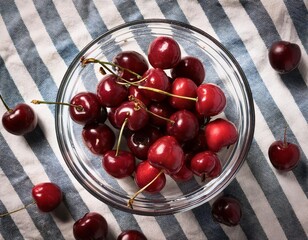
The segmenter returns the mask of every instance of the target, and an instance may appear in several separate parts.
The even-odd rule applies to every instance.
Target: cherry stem
[[[166,91],[165,91],[158,89],[150,87],[144,86],[140,86],[139,84],[138,88],[141,89],[152,91],[157,93],[164,94],[168,96],[175,97],[188,100],[197,101],[197,98],[184,96],[178,95],[173,94]]]
[[[79,105],[76,105],[68,103],[58,102],[44,101],[36,100],[32,100],[31,103],[36,104],[53,104],[62,105],[75,107],[78,112],[79,110],[79,112],[83,110],[83,106]]]
[[[127,98],[131,101],[134,101],[138,106],[138,107],[142,108],[148,113],[158,118],[162,119],[171,123],[172,124],[173,124],[176,122],[174,121],[164,117],[152,112],[146,108],[146,107],[143,103],[143,102],[136,98],[132,95],[131,95]]]
[[[1,94],[0,93],[0,98],[3,104],[7,110],[9,112],[13,110],[11,109],[10,109],[4,100]]]
[[[6,213],[0,214],[0,218],[7,216],[22,210],[27,208],[27,207],[31,205],[36,204],[36,202],[34,201],[20,208]]]
[[[100,65],[111,73],[115,75],[117,75],[106,65],[109,65],[113,67],[117,68],[123,71],[126,71],[134,75],[139,79],[140,79],[143,77],[137,73],[130,70],[131,69],[124,68],[114,63],[102,61],[99,60],[94,58],[83,58],[85,57],[81,58],[81,62],[83,66],[84,66],[89,63],[99,63]]]
[[[137,191],[128,201],[127,206],[131,208],[132,210],[133,208],[133,203],[135,198],[149,186],[164,172],[163,169],[149,182],[149,183],[142,188]]]
[[[126,123],[127,125],[128,119],[129,118],[125,118],[125,119],[121,127],[118,138],[116,148],[116,152],[115,156],[118,156],[118,152],[119,154],[121,140]]]

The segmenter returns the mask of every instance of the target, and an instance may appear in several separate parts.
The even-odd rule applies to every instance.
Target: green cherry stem
[[[128,118],[125,118],[125,119],[121,127],[118,138],[116,148],[116,152],[115,156],[118,156],[119,153],[121,140],[126,123],[127,125]]]
[[[156,180],[164,171],[163,168],[151,181],[142,188],[137,191],[128,201],[127,206],[131,208],[132,210],[133,208],[133,203],[136,197],[142,192]]]
[[[83,106],[79,105],[69,104],[71,103],[58,102],[46,101],[36,100],[32,100],[31,103],[36,104],[51,104],[62,105],[75,107],[78,112],[83,111]]]
[[[10,112],[12,111],[13,110],[9,108],[9,107],[4,100],[1,94],[0,93],[0,98],[3,104],[9,113]]]
[[[28,206],[36,204],[36,202],[34,201],[22,207],[12,211],[5,213],[0,214],[0,218],[3,218],[4,217],[12,214],[27,208]]]

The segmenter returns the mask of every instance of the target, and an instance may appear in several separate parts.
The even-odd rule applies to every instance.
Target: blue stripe
[[[300,0],[294,1],[290,1],[284,0],[284,2],[288,10],[290,16],[293,22],[298,35],[306,51],[307,54],[308,52],[308,26],[307,28],[308,22],[308,11],[304,1]]]
[[[282,134],[282,130],[287,124],[283,115],[272,98],[264,84],[248,52],[244,45],[219,3],[215,4],[210,8],[202,2],[200,3],[212,26],[220,40],[230,51],[236,58],[247,76],[255,100],[270,129],[274,135],[276,139],[280,139]],[[307,196],[308,196],[308,186],[305,178],[296,171],[294,173],[300,185]],[[294,135],[289,127],[290,139],[292,138],[294,143],[298,144]],[[307,157],[302,153],[302,162],[307,162]],[[308,171],[308,165],[304,166],[304,171]],[[216,18],[220,18],[220,22],[217,22]],[[229,33],[227,36],[225,33],[226,29]],[[271,105],[271,108],[267,107]]]
[[[252,21],[255,25],[258,30],[260,36],[264,42],[268,49],[269,49],[273,42],[281,40],[273,22],[267,12],[264,8],[261,2],[256,1],[252,4],[246,4],[246,1],[240,1]],[[308,89],[305,82],[298,69],[296,69],[290,73],[281,75],[281,77],[284,83],[288,88],[299,108],[305,117],[306,121],[308,121],[308,112],[304,111],[308,105],[308,98],[304,96],[308,96]],[[305,27],[306,31],[308,28],[307,26],[308,22]],[[258,11],[254,11],[257,7]],[[265,61],[268,61],[267,57]],[[272,34],[267,34],[270,32]]]
[[[19,230],[17,226],[10,215],[8,215],[0,219],[0,232],[3,239],[14,239],[19,240],[24,239]],[[5,207],[1,200],[0,201],[0,213],[7,213],[8,211]],[[10,229],[10,231],[7,231],[7,229]]]
[[[21,165],[10,150],[3,137],[1,133],[0,138],[0,142],[2,143],[0,146],[0,150],[1,168],[6,176],[7,176],[11,184],[21,200],[24,205],[26,205],[32,202],[32,197],[31,192],[34,185],[24,171]],[[55,237],[58,239],[64,239],[61,233],[50,214],[40,213],[36,206],[29,206],[26,210],[29,214],[33,221],[35,225],[41,234],[44,239],[50,239]],[[46,231],[46,227],[47,225],[50,231]],[[16,206],[17,209],[22,206]]]

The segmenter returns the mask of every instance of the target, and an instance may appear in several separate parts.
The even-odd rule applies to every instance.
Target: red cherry
[[[214,168],[205,176],[209,179],[213,179],[217,177],[221,174],[222,170],[222,167],[220,159],[218,157],[214,160],[217,160],[215,161],[215,165]]]
[[[105,124],[91,123],[93,124],[88,124],[83,127],[82,134],[83,140],[85,144],[90,150],[92,153],[100,155],[112,149],[115,143],[115,135],[111,128],[107,125]]]
[[[33,110],[28,104],[22,103],[18,104],[12,109],[9,108],[4,101],[1,95],[0,94],[0,98],[5,106],[7,110],[3,115],[2,118],[2,123],[4,128],[10,133],[16,135],[23,135],[28,133],[32,131],[36,128],[37,124],[37,116],[35,112]]]
[[[197,96],[196,109],[198,113],[206,117],[214,116],[222,112],[224,109],[226,105],[226,97],[224,93],[220,87],[214,84],[208,83],[206,84],[201,84],[197,89]]]
[[[62,192],[59,186],[53,183],[49,182],[44,182],[46,183],[42,183],[35,185],[32,189],[32,196],[36,203],[38,208],[43,212],[49,212],[53,210],[59,206],[62,200]]]
[[[191,159],[190,164],[190,168],[192,172],[198,176],[204,177],[208,177],[207,176],[214,168],[218,158],[216,154],[214,152],[210,151],[204,151],[199,153],[198,153]]]
[[[103,157],[102,162],[103,167],[107,173],[116,178],[122,178],[130,176],[134,171],[135,169],[135,159],[134,155],[127,151],[121,150],[118,151],[114,150],[110,150],[105,153]]]
[[[151,68],[144,73],[142,78],[145,80],[140,83],[139,89],[140,87],[142,94],[143,94],[153,101],[159,102],[163,100],[168,96],[159,92],[160,91],[168,91],[168,89],[170,85],[169,79],[166,74],[162,69],[156,68]],[[144,89],[146,88],[150,88],[150,90],[148,89]]]
[[[214,220],[220,223],[224,224],[228,226],[234,226],[238,225],[241,219],[242,215],[241,205],[239,201],[236,199],[232,197],[228,196],[223,196],[217,199],[216,199],[212,206],[212,216]]]
[[[150,104],[151,100],[143,93],[141,92],[143,91],[136,86],[131,85],[131,87],[130,85],[128,89],[129,93],[129,96],[133,96],[134,98],[139,100],[140,101],[146,106],[148,106]]]
[[[297,44],[288,42],[286,41],[277,41],[272,44],[269,50],[268,57],[269,57],[269,61],[271,65],[277,72],[282,73],[287,73],[295,69],[299,64],[301,57],[301,52],[300,48]]]
[[[185,165],[187,164],[183,164],[182,168],[176,173],[171,175],[170,175],[175,181],[180,182],[188,181],[193,178],[193,172]]]
[[[205,78],[205,70],[204,66],[200,60],[194,57],[190,56],[185,56],[187,57],[182,58],[178,64],[171,70],[171,75],[173,79],[180,77],[183,77],[191,79],[198,87],[204,80]]]
[[[117,83],[119,77],[109,74],[103,77],[100,81],[97,86],[97,94],[100,104],[106,107],[116,107],[118,106],[127,99],[128,95],[128,91],[126,87]]]
[[[299,147],[295,144],[287,142],[286,137],[286,130],[285,128],[284,140],[282,141],[276,141],[271,144],[268,150],[269,159],[275,168],[282,171],[289,171],[291,170],[297,166],[300,160],[300,152]]]
[[[142,233],[140,231],[134,230],[128,230],[121,232],[119,236],[118,235],[117,240],[147,240],[146,236]]]
[[[166,119],[170,119],[169,118],[174,111],[174,109],[170,107],[170,105],[164,101],[162,102],[153,102],[148,106],[148,110],[154,114],[150,114],[150,123],[158,127],[163,127],[165,126],[167,122]]]
[[[164,187],[166,183],[166,178],[164,173],[161,173],[161,170],[155,167],[148,161],[143,161],[138,164],[136,168],[135,175],[135,181],[138,187],[142,189],[143,187],[147,186],[143,191],[146,191],[150,193],[156,193],[162,190]],[[149,183],[157,176],[158,176],[158,178],[148,186]],[[157,175],[160,174],[159,176]]]
[[[175,66],[180,61],[181,57],[181,51],[179,46],[177,42],[173,39],[169,37],[161,36],[156,38],[150,43],[148,50],[148,59],[150,63],[154,68],[169,69]]]
[[[148,63],[144,56],[139,53],[135,51],[122,51],[115,56],[113,60],[113,63],[123,68],[128,69],[133,72],[138,74],[139,76],[144,74],[148,69]],[[119,76],[124,79],[128,81],[134,81],[138,80],[138,79],[137,75],[130,72],[126,70],[120,69],[118,69]]]
[[[191,140],[195,138],[198,134],[199,128],[199,124],[198,120],[194,114],[187,110],[179,110],[171,115],[167,124],[166,130],[168,135],[174,136],[177,140],[179,142],[183,142]]]
[[[74,121],[79,124],[83,125],[89,123],[97,121],[101,118],[101,106],[96,95],[94,93],[88,92],[82,92],[78,93],[71,99],[69,108],[69,112],[72,119]]]
[[[108,225],[106,220],[103,216],[98,213],[94,212],[91,212],[87,213],[81,218],[74,223],[73,228],[73,233],[76,240],[87,240],[91,239],[96,240],[103,240],[107,239],[108,229]]]
[[[144,129],[139,130],[134,132],[128,137],[127,141],[127,145],[132,153],[138,158],[142,160],[146,160],[148,155],[148,151],[150,147],[156,140],[162,136],[162,134],[157,128],[149,126]]]
[[[147,125],[147,124],[149,120],[149,116],[145,109],[141,107],[138,103],[130,101],[129,102],[125,102],[120,105],[116,110],[114,114],[114,121],[117,126],[120,127],[122,126],[126,118],[128,119],[127,124],[127,126],[130,130],[135,131],[140,129]]]
[[[212,151],[217,152],[222,148],[234,144],[238,139],[238,134],[236,126],[231,122],[225,119],[219,118],[216,119],[207,123],[204,129],[206,139],[206,143],[208,147],[208,149]]]
[[[174,174],[178,172],[182,167],[184,163],[184,152],[175,138],[167,135],[160,138],[153,143],[149,150],[148,155],[148,160],[150,164],[160,169],[164,169],[168,174]]]
[[[197,85],[191,80],[187,78],[176,78],[173,82],[171,86],[171,94],[179,96],[183,96],[195,98],[197,95],[196,91],[197,89]],[[184,99],[179,98],[179,97],[178,97],[173,96],[169,97],[169,104],[173,107],[177,109],[193,109],[195,106],[195,102],[190,100]]]

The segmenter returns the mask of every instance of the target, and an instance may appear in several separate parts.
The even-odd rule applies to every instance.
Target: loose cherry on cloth
[[[37,124],[37,116],[33,109],[27,104],[23,103],[19,103],[13,108],[12,109],[8,107],[1,95],[0,94],[0,98],[7,110],[3,115],[2,118],[2,124],[5,129],[10,133],[16,135],[24,135],[32,131],[36,128]]]
[[[108,224],[106,220],[103,216],[98,213],[94,212],[91,212],[87,213],[81,218],[74,223],[73,228],[73,233],[76,240],[87,240],[91,239],[96,240],[103,240],[107,239],[108,229]]]
[[[53,183],[49,182],[45,182],[35,185],[32,189],[32,196],[36,203],[38,208],[43,212],[49,212],[53,210],[60,205],[61,202],[63,197],[62,192],[59,186]]]
[[[117,240],[147,240],[146,236],[141,232],[137,230],[126,230],[122,232],[121,232],[117,238]]]

